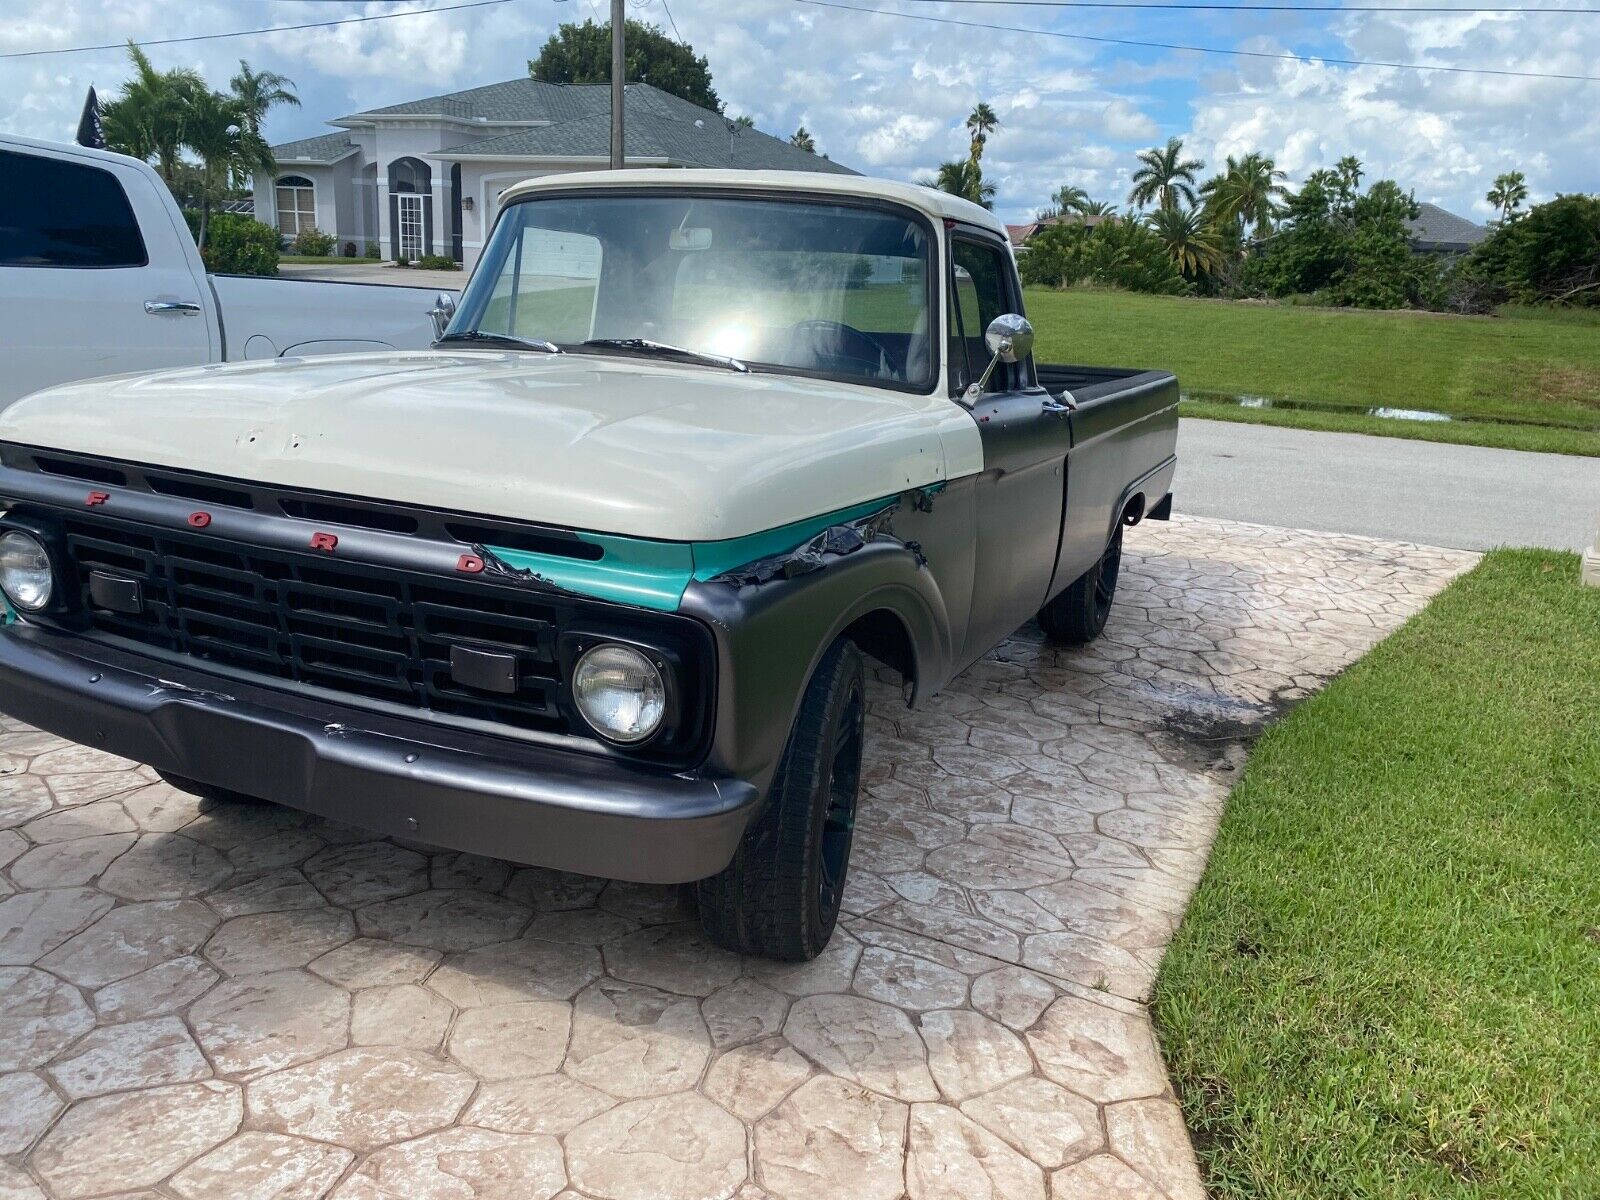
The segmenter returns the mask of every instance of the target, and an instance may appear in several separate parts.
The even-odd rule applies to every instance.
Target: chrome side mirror
[[[432,319],[436,340],[442,338],[456,311],[456,303],[453,297],[445,292],[439,292],[436,297],[434,307],[429,310],[427,315]]]
[[[963,397],[968,403],[975,402],[985,390],[994,370],[999,363],[1013,364],[1026,359],[1032,352],[1035,330],[1022,315],[1008,313],[998,316],[988,327],[985,333],[985,341],[992,355],[980,379],[969,386]]]

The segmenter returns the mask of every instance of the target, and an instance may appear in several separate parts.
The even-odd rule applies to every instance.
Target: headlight
[[[43,545],[34,536],[12,529],[0,536],[0,587],[10,601],[20,609],[31,612],[39,611],[50,603],[53,592],[53,575],[49,557]]]
[[[645,654],[629,646],[606,642],[589,649],[579,657],[574,670],[572,688],[574,699],[583,717],[602,736],[617,743],[632,744],[648,739],[660,726],[666,713],[666,689],[661,673]]]

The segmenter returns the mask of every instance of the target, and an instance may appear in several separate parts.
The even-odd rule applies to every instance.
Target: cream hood
[[[0,440],[278,485],[640,537],[692,541],[742,536],[982,469],[978,435],[970,416],[947,399],[771,374],[736,374],[712,368],[587,355],[471,351],[347,355],[233,364],[83,381],[37,393],[0,413]]]

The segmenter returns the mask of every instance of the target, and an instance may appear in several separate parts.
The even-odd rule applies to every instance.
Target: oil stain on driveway
[[[390,841],[273,806],[200,804],[137,766],[7,722],[0,755],[0,1197],[381,1200],[717,1200],[1199,1198],[1201,1185],[1141,1000],[1201,869],[1229,785],[1251,735],[1417,610],[1475,556],[1390,542],[1182,518],[1131,534],[1118,602],[1102,641],[1085,651],[1056,650],[1024,629],[920,712],[908,714],[887,682],[875,687],[867,778],[845,920],[823,957],[801,966],[738,959],[704,944],[677,890],[604,882]]]

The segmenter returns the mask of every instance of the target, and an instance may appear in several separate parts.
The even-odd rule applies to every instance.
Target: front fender
[[[908,635],[919,689],[934,690],[953,672],[954,649],[949,610],[938,583],[917,549],[893,537],[878,537],[850,555],[830,559],[825,566],[793,577],[742,586],[720,581],[690,583],[679,610],[706,623],[717,642],[717,712],[708,768],[754,782],[764,794],[770,783],[811,674],[827,647],[859,618],[883,609],[897,617]]]

